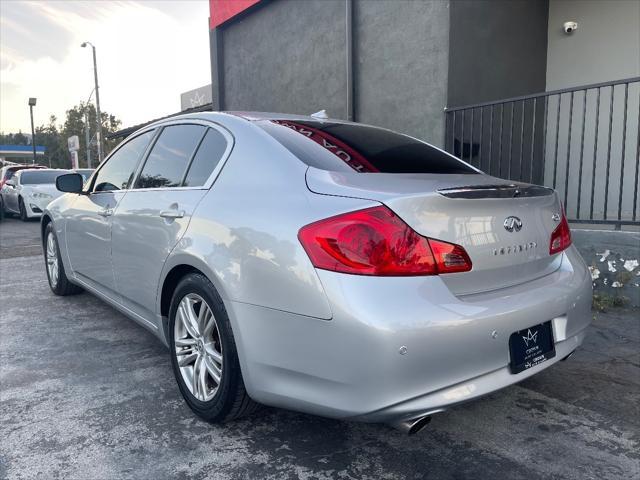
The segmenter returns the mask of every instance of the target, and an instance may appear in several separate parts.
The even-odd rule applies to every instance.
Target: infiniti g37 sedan
[[[57,188],[68,193],[47,206],[41,226],[49,286],[57,296],[88,290],[156,334],[168,346],[179,390],[193,411],[208,421],[221,422],[246,415],[260,403],[335,418],[388,423],[413,433],[421,428],[433,414],[530,377],[569,355],[582,343],[590,319],[591,283],[589,272],[574,246],[558,195],[551,189],[494,178],[426,143],[392,131],[361,124],[288,115],[209,112],[176,117],[146,126],[128,138],[107,158],[85,184],[77,173],[58,177]]]

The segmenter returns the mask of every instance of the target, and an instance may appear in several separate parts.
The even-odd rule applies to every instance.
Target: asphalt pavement
[[[249,418],[221,426],[207,424],[194,416],[182,400],[172,374],[168,352],[154,336],[88,293],[70,297],[55,297],[48,288],[39,242],[39,223],[8,219],[0,224],[0,479],[229,479],[233,478],[312,479],[556,479],[640,479],[640,311],[617,310],[595,315],[584,345],[570,358],[517,385],[435,416],[429,426],[411,438],[386,426],[343,422],[268,408]]]

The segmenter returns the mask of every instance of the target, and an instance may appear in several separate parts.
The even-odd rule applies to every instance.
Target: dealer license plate
[[[551,358],[555,357],[555,350],[551,322],[550,321],[537,325],[512,333],[509,339],[510,359],[511,359],[510,368],[512,373],[515,374],[540,364]]]

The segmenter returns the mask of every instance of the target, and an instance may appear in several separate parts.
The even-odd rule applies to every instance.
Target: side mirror
[[[75,173],[70,173],[68,174],[62,174],[56,178],[56,187],[59,191],[69,193],[81,193],[83,188],[83,178],[81,174]]]

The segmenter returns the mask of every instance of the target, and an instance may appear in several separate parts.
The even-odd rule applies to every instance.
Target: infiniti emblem
[[[518,217],[512,216],[508,216],[504,221],[503,225],[505,229],[509,232],[517,232],[521,230],[522,228],[522,222]]]

